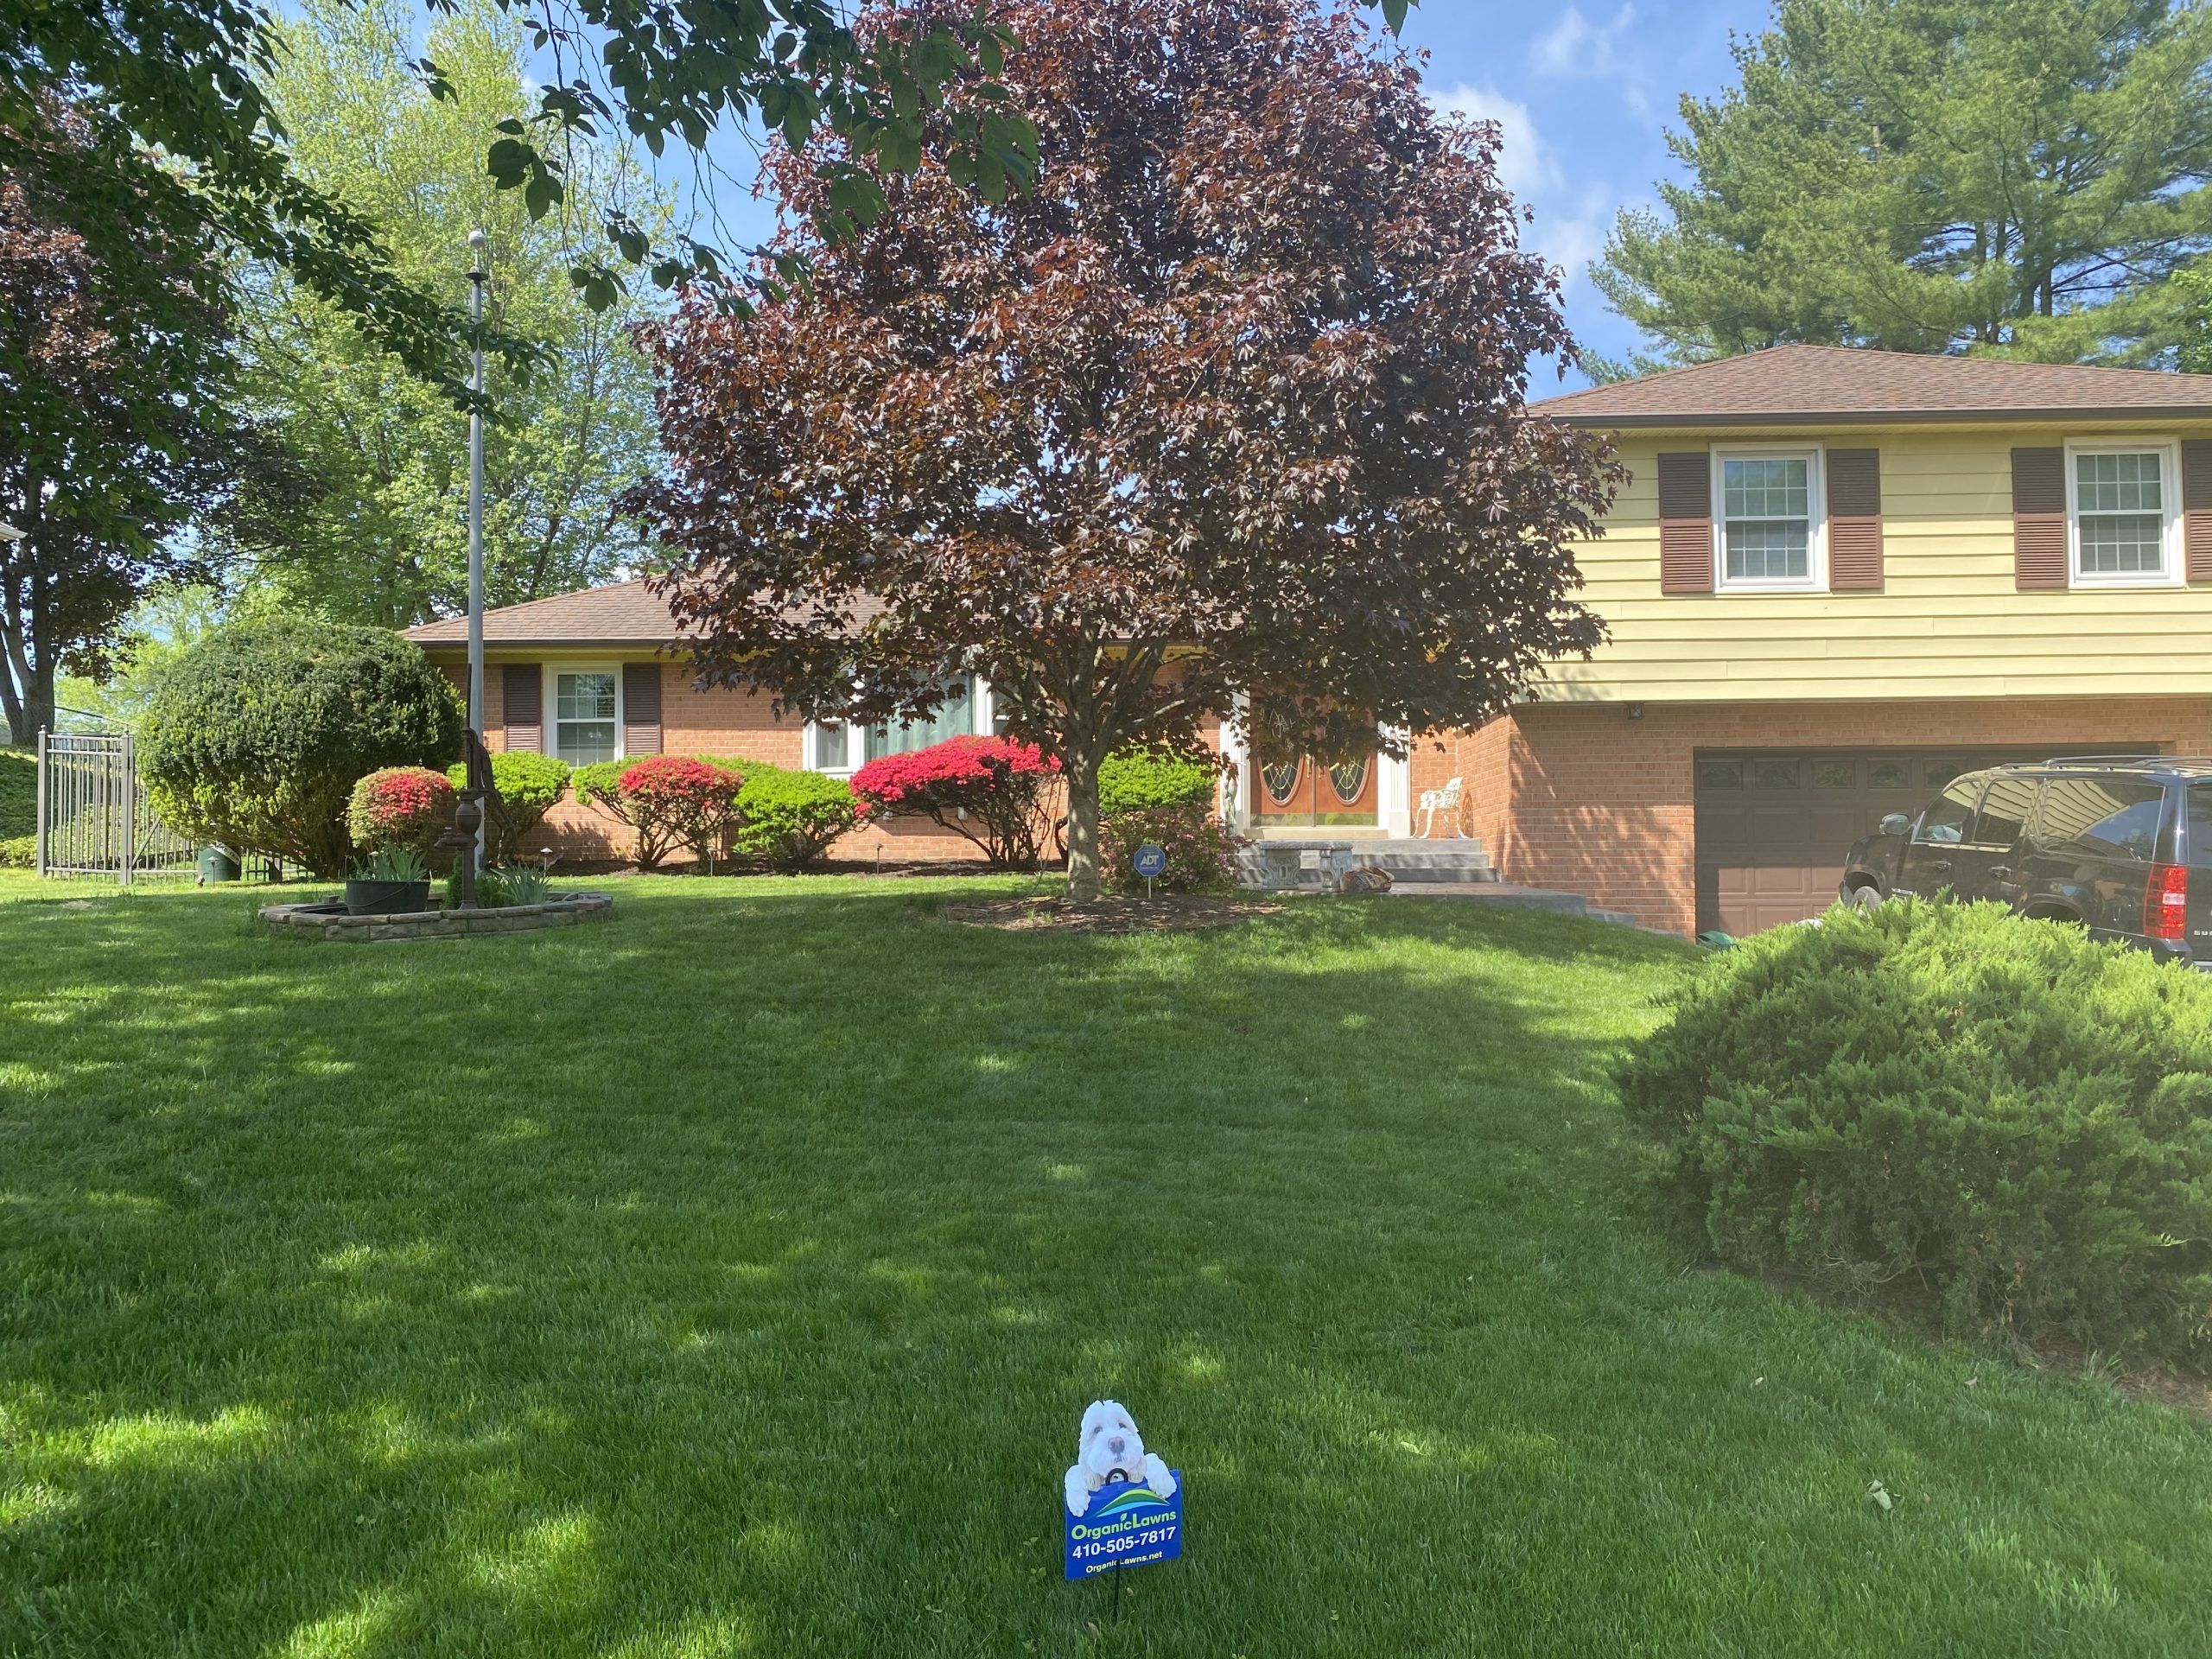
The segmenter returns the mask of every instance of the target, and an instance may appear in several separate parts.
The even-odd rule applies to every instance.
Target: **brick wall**
[[[1419,836],[1424,822],[1418,804],[1423,791],[1443,789],[1454,776],[1462,779],[1462,800],[1456,816],[1436,815],[1430,835],[1440,839],[1463,833],[1496,852],[1509,801],[1508,754],[1511,733],[1510,719],[1502,717],[1474,731],[1446,730],[1413,739],[1408,757],[1408,797],[1412,832]]]
[[[1648,925],[1688,934],[1696,926],[1693,756],[1706,748],[1962,748],[2125,743],[2191,753],[2212,752],[2212,699],[2146,698],[1708,705],[1649,703],[1641,720],[1630,720],[1625,704],[1526,707],[1474,734],[1443,734],[1446,746],[1503,736],[1504,777],[1478,770],[1471,746],[1460,748],[1471,797],[1481,775],[1491,806],[1476,808],[1473,821],[1497,824],[1485,837],[1506,880],[1580,893],[1601,907],[1630,912]]]

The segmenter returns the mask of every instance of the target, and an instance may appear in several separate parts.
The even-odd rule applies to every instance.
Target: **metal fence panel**
[[[162,823],[153,811],[137,770],[134,738],[130,732],[92,734],[41,732],[39,740],[36,802],[36,868],[41,876],[70,875],[111,879],[124,886],[145,880],[189,879],[195,874],[195,849]]]

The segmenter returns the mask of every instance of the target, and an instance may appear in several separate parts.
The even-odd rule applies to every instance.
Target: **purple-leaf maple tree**
[[[999,203],[958,187],[933,161],[885,182],[888,208],[847,240],[825,246],[812,228],[809,155],[785,164],[774,185],[792,210],[783,237],[810,268],[809,285],[743,322],[693,297],[658,340],[669,474],[633,499],[674,556],[664,585],[709,681],[760,687],[803,715],[877,724],[924,717],[967,672],[984,675],[1007,729],[1060,759],[1066,786],[1070,897],[1097,893],[1097,765],[1112,747],[1141,741],[1188,742],[1205,721],[1249,698],[1255,739],[1329,754],[1404,742],[1399,734],[1482,722],[1520,693],[1547,660],[1588,652],[1602,630],[1578,602],[1570,541],[1592,532],[1617,479],[1605,446],[1524,409],[1529,363],[1573,355],[1554,273],[1517,242],[1522,214],[1496,177],[1496,129],[1440,115],[1406,55],[1377,44],[1354,5],[1309,0],[1008,0],[995,12],[1017,35],[1002,80],[1040,134],[1037,187]]]

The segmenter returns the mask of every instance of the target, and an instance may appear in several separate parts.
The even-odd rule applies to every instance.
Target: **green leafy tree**
[[[855,31],[837,0],[683,0],[662,7],[617,0],[497,0],[525,27],[546,67],[524,99],[479,133],[484,168],[537,219],[567,206],[575,142],[621,132],[661,154],[671,140],[708,160],[719,134],[804,150],[818,132],[843,141],[815,164],[827,233],[872,217],[883,199],[878,174],[916,166],[926,122],[946,163],[977,190],[998,195],[1033,175],[1033,137],[976,70],[995,71],[1011,41],[979,10],[935,28]],[[0,7],[0,168],[44,164],[70,219],[108,226],[103,255],[125,256],[132,239],[112,217],[133,195],[155,197],[163,215],[191,216],[213,227],[245,255],[280,265],[303,287],[359,319],[374,341],[453,392],[460,390],[466,326],[458,307],[410,280],[395,264],[375,220],[300,170],[272,86],[284,51],[276,10],[255,0],[143,0],[128,7],[39,4]],[[724,252],[690,235],[658,236],[619,204],[609,205],[573,278],[595,303],[613,303],[632,268],[645,267],[657,284],[724,281]],[[50,110],[62,98],[91,110],[97,150],[137,156],[128,181],[58,143]],[[428,53],[410,67],[434,96],[452,96],[447,67]],[[137,154],[139,142],[159,148],[159,165]],[[433,16],[450,10],[448,0],[421,0]]]
[[[2188,373],[2212,373],[2212,265],[2201,263],[2177,271],[2171,280],[2183,313],[2178,354],[2178,368]]]
[[[928,142],[950,175],[993,200],[1034,178],[1037,137],[993,82],[1014,39],[982,0],[918,28],[894,11],[887,27],[857,28],[842,0],[497,0],[525,27],[550,72],[534,79],[531,97],[480,133],[486,168],[503,188],[518,190],[533,219],[567,206],[574,141],[620,133],[641,141],[658,156],[673,142],[706,167],[726,137],[807,155],[823,234],[835,238],[872,219],[884,203],[884,175],[912,172]],[[0,169],[52,149],[43,105],[57,95],[80,96],[96,112],[103,143],[121,151],[142,137],[168,159],[140,168],[137,183],[215,227],[245,254],[278,264],[305,288],[360,320],[371,339],[452,392],[461,385],[462,313],[394,269],[374,222],[297,170],[270,87],[283,53],[276,8],[251,0],[138,0],[126,7],[45,3],[0,7]],[[571,276],[594,303],[611,304],[640,268],[660,287],[702,283],[742,306],[753,266],[691,233],[659,235],[614,203],[594,227],[601,238]],[[64,154],[54,179],[81,219],[118,200],[111,180]],[[427,90],[445,96],[451,82],[434,53],[410,66]],[[1391,29],[1402,28],[1412,0],[1375,0]],[[788,258],[767,266],[780,279],[799,274]],[[420,0],[432,16],[449,10],[449,0]]]
[[[485,175],[479,133],[525,95],[523,33],[494,0],[467,0],[428,36],[453,95],[433,100],[410,68],[407,12],[397,0],[313,0],[283,32],[286,51],[273,88],[291,137],[294,171],[378,224],[395,269],[411,283],[448,298],[465,293],[466,234],[480,225],[490,233],[486,322],[539,347],[527,369],[494,369],[486,439],[486,601],[505,605],[621,575],[642,553],[635,526],[611,516],[612,499],[657,464],[651,367],[629,337],[645,309],[628,296],[595,310],[569,279],[579,251],[573,219],[531,219],[521,200]],[[364,340],[348,315],[280,266],[269,265],[249,288],[245,327],[248,397],[293,462],[267,477],[254,553],[258,577],[283,603],[341,620],[397,627],[454,612],[466,601],[466,416],[395,354]],[[593,214],[620,200],[657,224],[666,213],[621,147],[577,143],[568,175],[571,201]]]
[[[2070,0],[2065,4],[1996,3],[1992,0],[1779,0],[1773,28],[1736,46],[1739,84],[1714,100],[1683,99],[1684,130],[1669,137],[1690,180],[1661,186],[1662,213],[1624,213],[1593,278],[1613,306],[1657,344],[1656,363],[1688,361],[1795,340],[1925,352],[1972,351],[2049,360],[2154,361],[2170,356],[2183,329],[2184,297],[2165,277],[2212,243],[2212,12],[2196,0]]]

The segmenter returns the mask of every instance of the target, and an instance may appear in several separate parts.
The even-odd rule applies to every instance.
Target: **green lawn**
[[[535,938],[358,948],[259,937],[243,893],[91,898],[8,878],[0,919],[0,1655],[2202,1655],[2212,1605],[2212,1440],[2202,1422],[1688,1268],[1642,1216],[1605,1068],[1692,959],[1633,931],[1409,900],[1316,901],[1218,933],[1109,939],[983,932],[912,912],[941,883],[625,880],[615,923]],[[1188,1555],[1130,1576],[1119,1630],[1105,1628],[1106,1586],[1059,1581],[1056,1505],[1083,1404],[1114,1393],[1187,1480]]]

